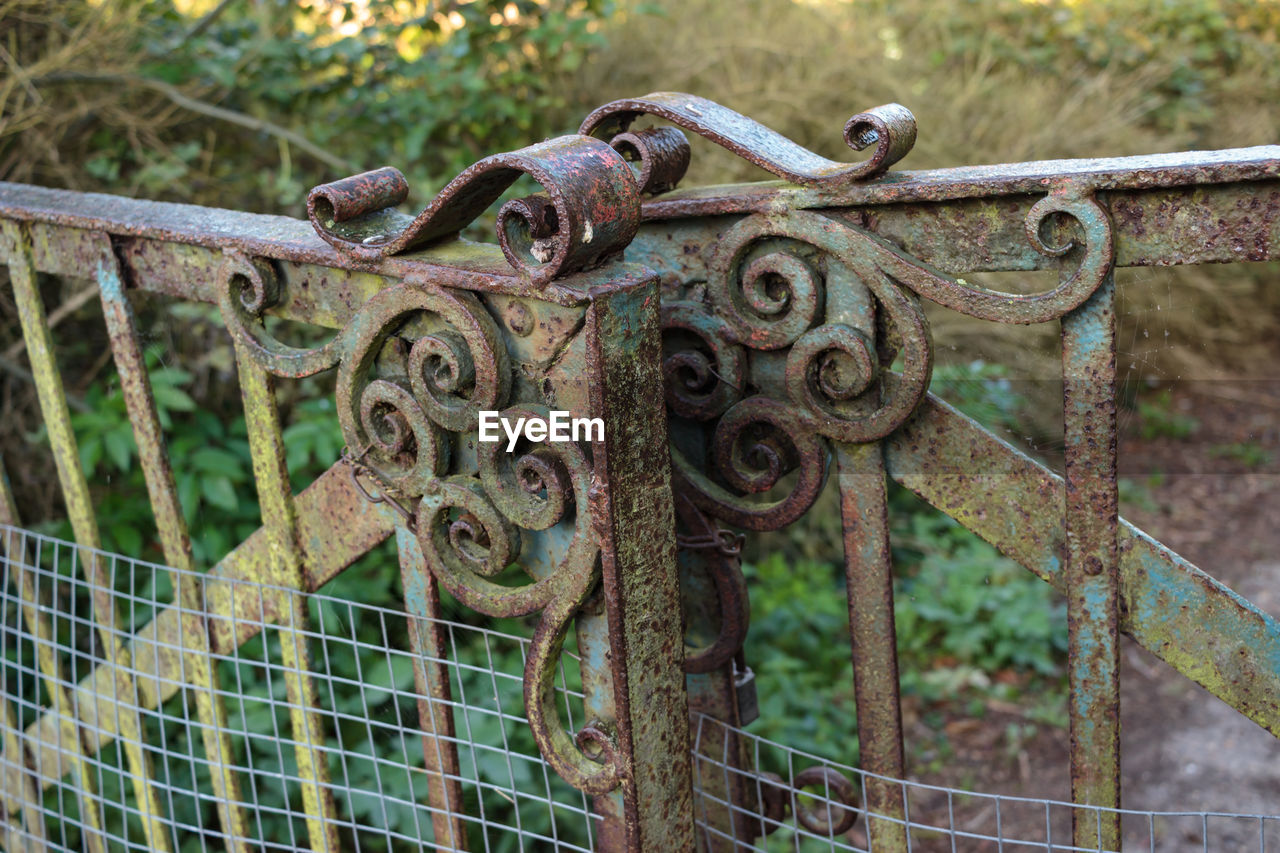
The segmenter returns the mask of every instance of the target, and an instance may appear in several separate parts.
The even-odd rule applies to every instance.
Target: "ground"
[[[1275,617],[1280,615],[1280,385],[1257,381],[1232,383],[1186,383],[1166,389],[1147,389],[1140,398],[1155,407],[1121,418],[1122,515]],[[1280,814],[1280,741],[1126,638],[1122,639],[1122,779],[1125,807],[1138,810]],[[942,728],[951,754],[945,760],[910,768],[914,778],[976,791],[1069,801],[1066,729],[1050,725],[1027,725],[1024,710],[994,705],[977,720],[959,709]],[[1189,817],[1159,819],[1154,825],[1144,818],[1125,819],[1125,850],[1280,850],[1280,823]],[[1002,834],[1044,843],[1047,835],[1045,809],[1003,804]],[[993,802],[953,803],[957,827],[995,835]],[[1068,839],[1068,814],[1051,810],[1049,821],[1055,846]],[[919,741],[938,738],[937,729],[908,716],[908,736]],[[947,817],[945,796],[921,797],[920,808]],[[997,844],[963,839],[956,849],[997,850]],[[910,749],[918,765],[926,762],[929,752]],[[1038,849],[1005,844],[1002,849]],[[951,849],[949,840],[937,849]]]

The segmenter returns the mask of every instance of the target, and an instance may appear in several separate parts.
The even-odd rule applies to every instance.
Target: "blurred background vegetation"
[[[0,0],[0,179],[302,217],[309,186],[387,163],[407,173],[417,206],[475,159],[574,130],[591,107],[657,89],[688,91],[716,99],[831,157],[847,158],[839,130],[851,113],[893,100],[915,111],[921,134],[903,169],[1243,146],[1280,141],[1280,3],[1275,0],[959,0],[945,4],[917,0],[472,0],[62,0]],[[915,715],[959,707],[980,714],[989,702],[1022,703],[1030,720],[1061,725],[1065,634],[1061,603],[1037,581],[903,492],[892,494],[904,687]],[[790,531],[757,540],[747,570],[753,586],[754,627],[747,652],[760,673],[761,734],[845,761],[856,758],[839,557],[838,514],[828,499]],[[197,559],[209,566],[257,525],[257,509],[230,348],[213,309],[156,299],[138,304],[186,514],[195,524]],[[1128,384],[1255,374],[1277,332],[1276,264],[1120,273],[1122,370]],[[43,281],[78,432],[108,547],[143,559],[160,555],[95,296],[83,281]],[[936,310],[931,317],[941,359],[935,386],[991,427],[1053,455],[1061,410],[1054,410],[1057,327],[997,328]],[[28,523],[65,533],[10,292],[0,287],[0,447]],[[324,379],[282,384],[290,468],[299,489],[332,462],[341,446]],[[397,604],[395,561],[383,553],[340,581],[369,604]],[[687,185],[768,177],[747,164],[697,140]]]

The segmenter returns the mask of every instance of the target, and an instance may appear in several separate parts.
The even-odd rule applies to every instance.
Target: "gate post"
[[[600,849],[687,851],[694,850],[694,821],[683,637],[666,423],[659,358],[660,346],[657,281],[652,278],[643,284],[596,296],[587,315],[590,408],[604,419],[604,443],[595,448],[596,481],[593,508],[601,550],[603,591],[608,613],[609,651],[616,705],[622,798],[621,837],[607,831],[600,840]]]

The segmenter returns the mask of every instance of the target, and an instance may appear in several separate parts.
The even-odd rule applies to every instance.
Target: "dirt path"
[[[1200,427],[1186,438],[1164,437],[1143,441],[1132,423],[1120,450],[1123,468],[1138,486],[1122,510],[1131,520],[1273,616],[1280,617],[1280,396],[1271,382],[1190,384],[1171,393],[1171,408],[1194,418]],[[1280,741],[1134,644],[1126,640],[1122,674],[1122,756],[1126,806],[1137,809],[1178,809],[1280,815]],[[1212,821],[1207,828],[1185,820],[1177,835],[1164,839],[1163,849],[1260,850],[1259,823]],[[1280,824],[1264,826],[1268,848],[1280,844]]]

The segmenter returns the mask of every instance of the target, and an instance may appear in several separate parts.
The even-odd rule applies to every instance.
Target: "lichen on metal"
[[[9,265],[68,508],[95,585],[97,532],[34,283],[36,272],[96,277],[167,560],[190,573],[190,548],[128,305],[132,289],[217,305],[236,353],[264,525],[126,641],[107,641],[107,662],[77,685],[65,685],[30,577],[13,572],[52,705],[21,733],[5,725],[3,753],[30,752],[44,768],[64,756],[82,797],[86,845],[103,846],[89,760],[115,737],[123,738],[148,844],[162,848],[170,832],[133,720],[191,684],[229,849],[252,847],[225,725],[225,688],[205,661],[269,630],[280,640],[310,847],[335,850],[343,841],[308,648],[306,597],[390,536],[397,540],[434,839],[455,849],[481,846],[470,834],[440,598],[442,590],[482,615],[529,618],[533,626],[522,675],[525,717],[546,765],[591,800],[598,849],[736,850],[790,820],[836,845],[858,818],[876,850],[906,850],[911,840],[900,780],[904,770],[885,479],[896,479],[1066,592],[1071,623],[1071,758],[1076,801],[1119,806],[1115,647],[1121,630],[1276,734],[1280,734],[1280,626],[1116,515],[1113,269],[1117,266],[1280,259],[1280,147],[895,173],[918,132],[911,112],[894,103],[855,115],[843,129],[846,143],[872,154],[859,165],[830,161],[724,106],[683,93],[660,93],[601,106],[571,135],[485,158],[458,175],[416,217],[398,212],[409,187],[390,166],[315,187],[305,221],[0,184],[0,251]],[[787,781],[757,769],[742,729],[759,710],[743,645],[751,623],[740,536],[785,527],[808,512],[829,480],[840,491],[853,675],[865,789],[827,767],[804,768]],[[928,395],[935,346],[922,301],[1000,323],[1063,323],[1065,482]],[[274,383],[330,373],[345,450],[328,471],[296,496],[288,482]],[[604,421],[602,442],[480,442],[480,411],[545,420],[553,409]],[[699,134],[787,181],[678,190],[692,152],[681,130]],[[972,270],[1058,270],[1058,286],[1033,295],[992,292],[957,277]],[[562,716],[555,686],[571,630],[581,657],[584,720]],[[494,245],[458,236],[525,174],[544,191],[500,205]],[[274,315],[334,330],[326,343],[303,350],[276,339],[266,321]],[[34,774],[5,785],[2,806],[21,811],[59,780]],[[1118,820],[1079,821],[1074,842],[1088,849],[1118,845]],[[113,626],[110,596],[96,594],[95,619]],[[824,790],[827,811],[810,809],[800,790]],[[97,700],[135,691],[137,701],[109,707]],[[635,128],[641,116],[673,126]]]

